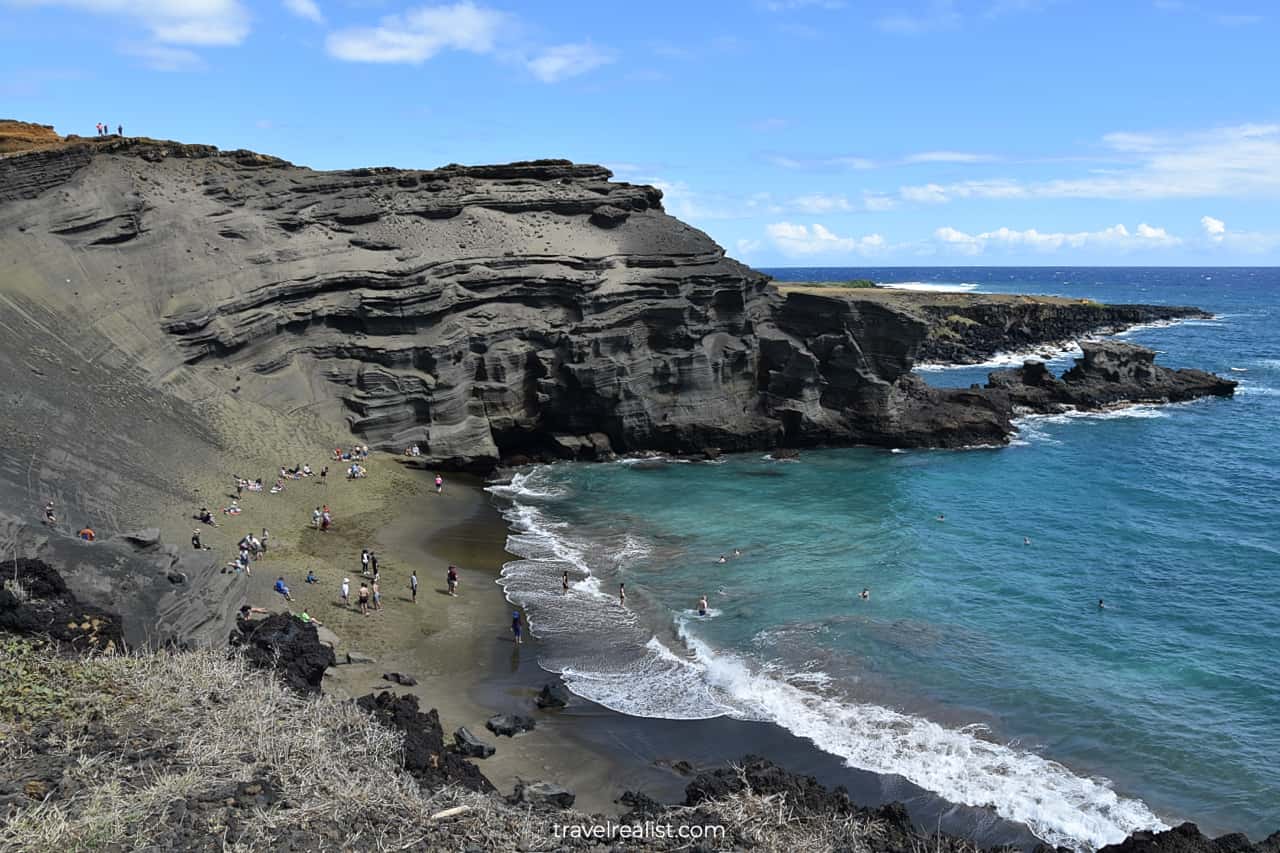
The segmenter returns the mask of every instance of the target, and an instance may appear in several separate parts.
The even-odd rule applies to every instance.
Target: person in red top
[[[92,542],[96,540],[96,535],[92,528],[86,526],[79,531],[78,534],[79,538],[85,541]]]

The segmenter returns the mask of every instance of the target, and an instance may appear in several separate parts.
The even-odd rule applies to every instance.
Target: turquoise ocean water
[[[501,579],[509,598],[527,608],[533,632],[543,640],[540,662],[581,695],[626,714],[675,718],[736,717],[774,722],[859,768],[903,776],[953,802],[992,806],[1002,817],[1025,822],[1042,838],[1084,849],[1119,840],[1130,831],[1193,819],[1210,831],[1242,830],[1257,838],[1280,828],[1280,412],[1280,269],[945,269],[775,270],[777,278],[838,280],[856,277],[993,292],[1051,293],[1110,301],[1194,304],[1215,312],[1215,319],[1133,330],[1123,338],[1160,350],[1163,364],[1206,368],[1241,380],[1236,398],[1090,415],[1027,418],[1010,448],[953,451],[815,450],[792,462],[741,454],[712,464],[625,460],[617,464],[540,466],[494,489],[512,526],[509,548],[524,558],[508,564]],[[992,368],[931,368],[924,375],[936,385],[968,385]],[[694,609],[704,593],[712,609],[706,618]],[[628,606],[617,604],[617,584],[625,582]],[[559,591],[564,570],[574,584],[566,596]]]

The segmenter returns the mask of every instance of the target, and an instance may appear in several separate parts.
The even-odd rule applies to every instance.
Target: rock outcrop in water
[[[1041,413],[1062,411],[1069,407],[1084,410],[1096,410],[1119,404],[1181,402],[1206,396],[1231,396],[1238,383],[1203,371],[1190,369],[1173,370],[1154,364],[1155,351],[1115,340],[1081,343],[1083,355],[1060,379],[1052,375],[1043,363],[1029,361],[1019,368],[990,373],[988,387],[1006,393],[1015,406]]]

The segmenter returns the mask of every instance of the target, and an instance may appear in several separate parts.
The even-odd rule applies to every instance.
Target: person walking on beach
[[[570,589],[570,585],[569,576],[567,571],[564,571],[562,578],[562,588],[563,592],[567,593]]]
[[[698,601],[698,615],[701,617],[706,617],[708,610],[708,604],[707,597],[704,593]]]
[[[369,567],[376,580],[379,575],[378,560],[375,552],[371,551],[369,553]]]
[[[371,589],[372,593],[373,607],[376,610],[382,610],[382,601],[380,591],[379,583],[376,578],[372,583]]]
[[[370,557],[368,549],[362,549],[360,560],[361,564],[361,574],[363,575],[368,573],[369,569]]]
[[[419,582],[416,575],[416,569],[411,574],[409,585],[411,592],[411,601],[416,604],[416,600]]]
[[[444,482],[443,477],[439,474],[437,474],[434,481],[437,495],[442,495]]]
[[[447,573],[447,585],[449,596],[456,596],[456,591],[458,584],[458,575],[456,567],[452,565],[449,565]]]
[[[261,541],[261,551],[264,556],[268,548],[269,533],[268,529],[264,527],[262,530]]]
[[[361,613],[366,616],[369,615],[369,608],[370,592],[367,586],[362,582],[358,592],[358,602]]]
[[[514,642],[518,645],[522,644],[522,635],[520,614],[519,611],[513,611],[512,616],[512,623],[511,628],[514,638]]]
[[[328,466],[326,465],[321,469],[320,475],[319,484],[324,485],[327,483]]]
[[[619,583],[619,599],[620,605],[625,607],[626,600],[625,583]]]
[[[349,607],[349,602],[350,582],[349,578],[344,577],[340,587],[340,601],[344,607]]]
[[[312,517],[312,528],[319,528],[322,514],[319,505],[313,510]]]

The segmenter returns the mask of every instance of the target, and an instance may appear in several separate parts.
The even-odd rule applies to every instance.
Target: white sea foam
[[[891,289],[924,292],[969,292],[974,291],[981,285],[974,283],[937,283],[915,282],[899,282],[897,283],[881,283],[881,287]]]
[[[509,597],[528,608],[531,629],[537,636],[558,636],[571,651],[568,657],[543,661],[544,666],[560,673],[570,691],[611,709],[635,716],[677,719],[702,719],[724,716],[775,723],[859,768],[879,773],[900,775],[950,801],[976,806],[992,805],[1001,817],[1024,822],[1045,841],[1085,849],[1121,840],[1133,830],[1165,826],[1141,801],[1119,797],[1104,780],[1084,777],[1031,752],[985,739],[980,728],[947,728],[929,720],[851,698],[814,662],[787,672],[772,664],[713,649],[695,630],[709,621],[690,609],[676,614],[673,623],[680,645],[666,645],[628,608],[619,607],[588,562],[608,559],[607,549],[574,539],[572,531],[541,508],[514,502],[505,513],[512,526],[508,548],[522,557],[505,565],[501,580]],[[636,555],[647,553],[648,546],[636,536],[622,538],[621,550]],[[563,570],[580,575],[567,596],[560,589],[558,578]]]
[[[1011,352],[999,352],[992,355],[988,360],[973,364],[923,363],[913,366],[915,372],[935,372],[960,369],[995,369],[1020,366],[1027,360],[1051,362],[1083,357],[1083,352],[1078,341],[1073,341],[1038,346],[1030,349]]]
[[[696,653],[705,678],[722,693],[734,708],[731,714],[771,720],[860,768],[886,774],[898,774],[950,801],[976,806],[993,805],[1001,817],[1024,822],[1043,840],[1080,849],[1118,842],[1134,830],[1166,827],[1142,802],[1118,796],[1105,781],[1076,775],[1063,766],[1027,751],[985,740],[979,727],[953,729],[881,706],[854,702],[833,695],[816,679],[808,685],[766,674],[735,655],[716,652],[686,629],[681,636]]]

